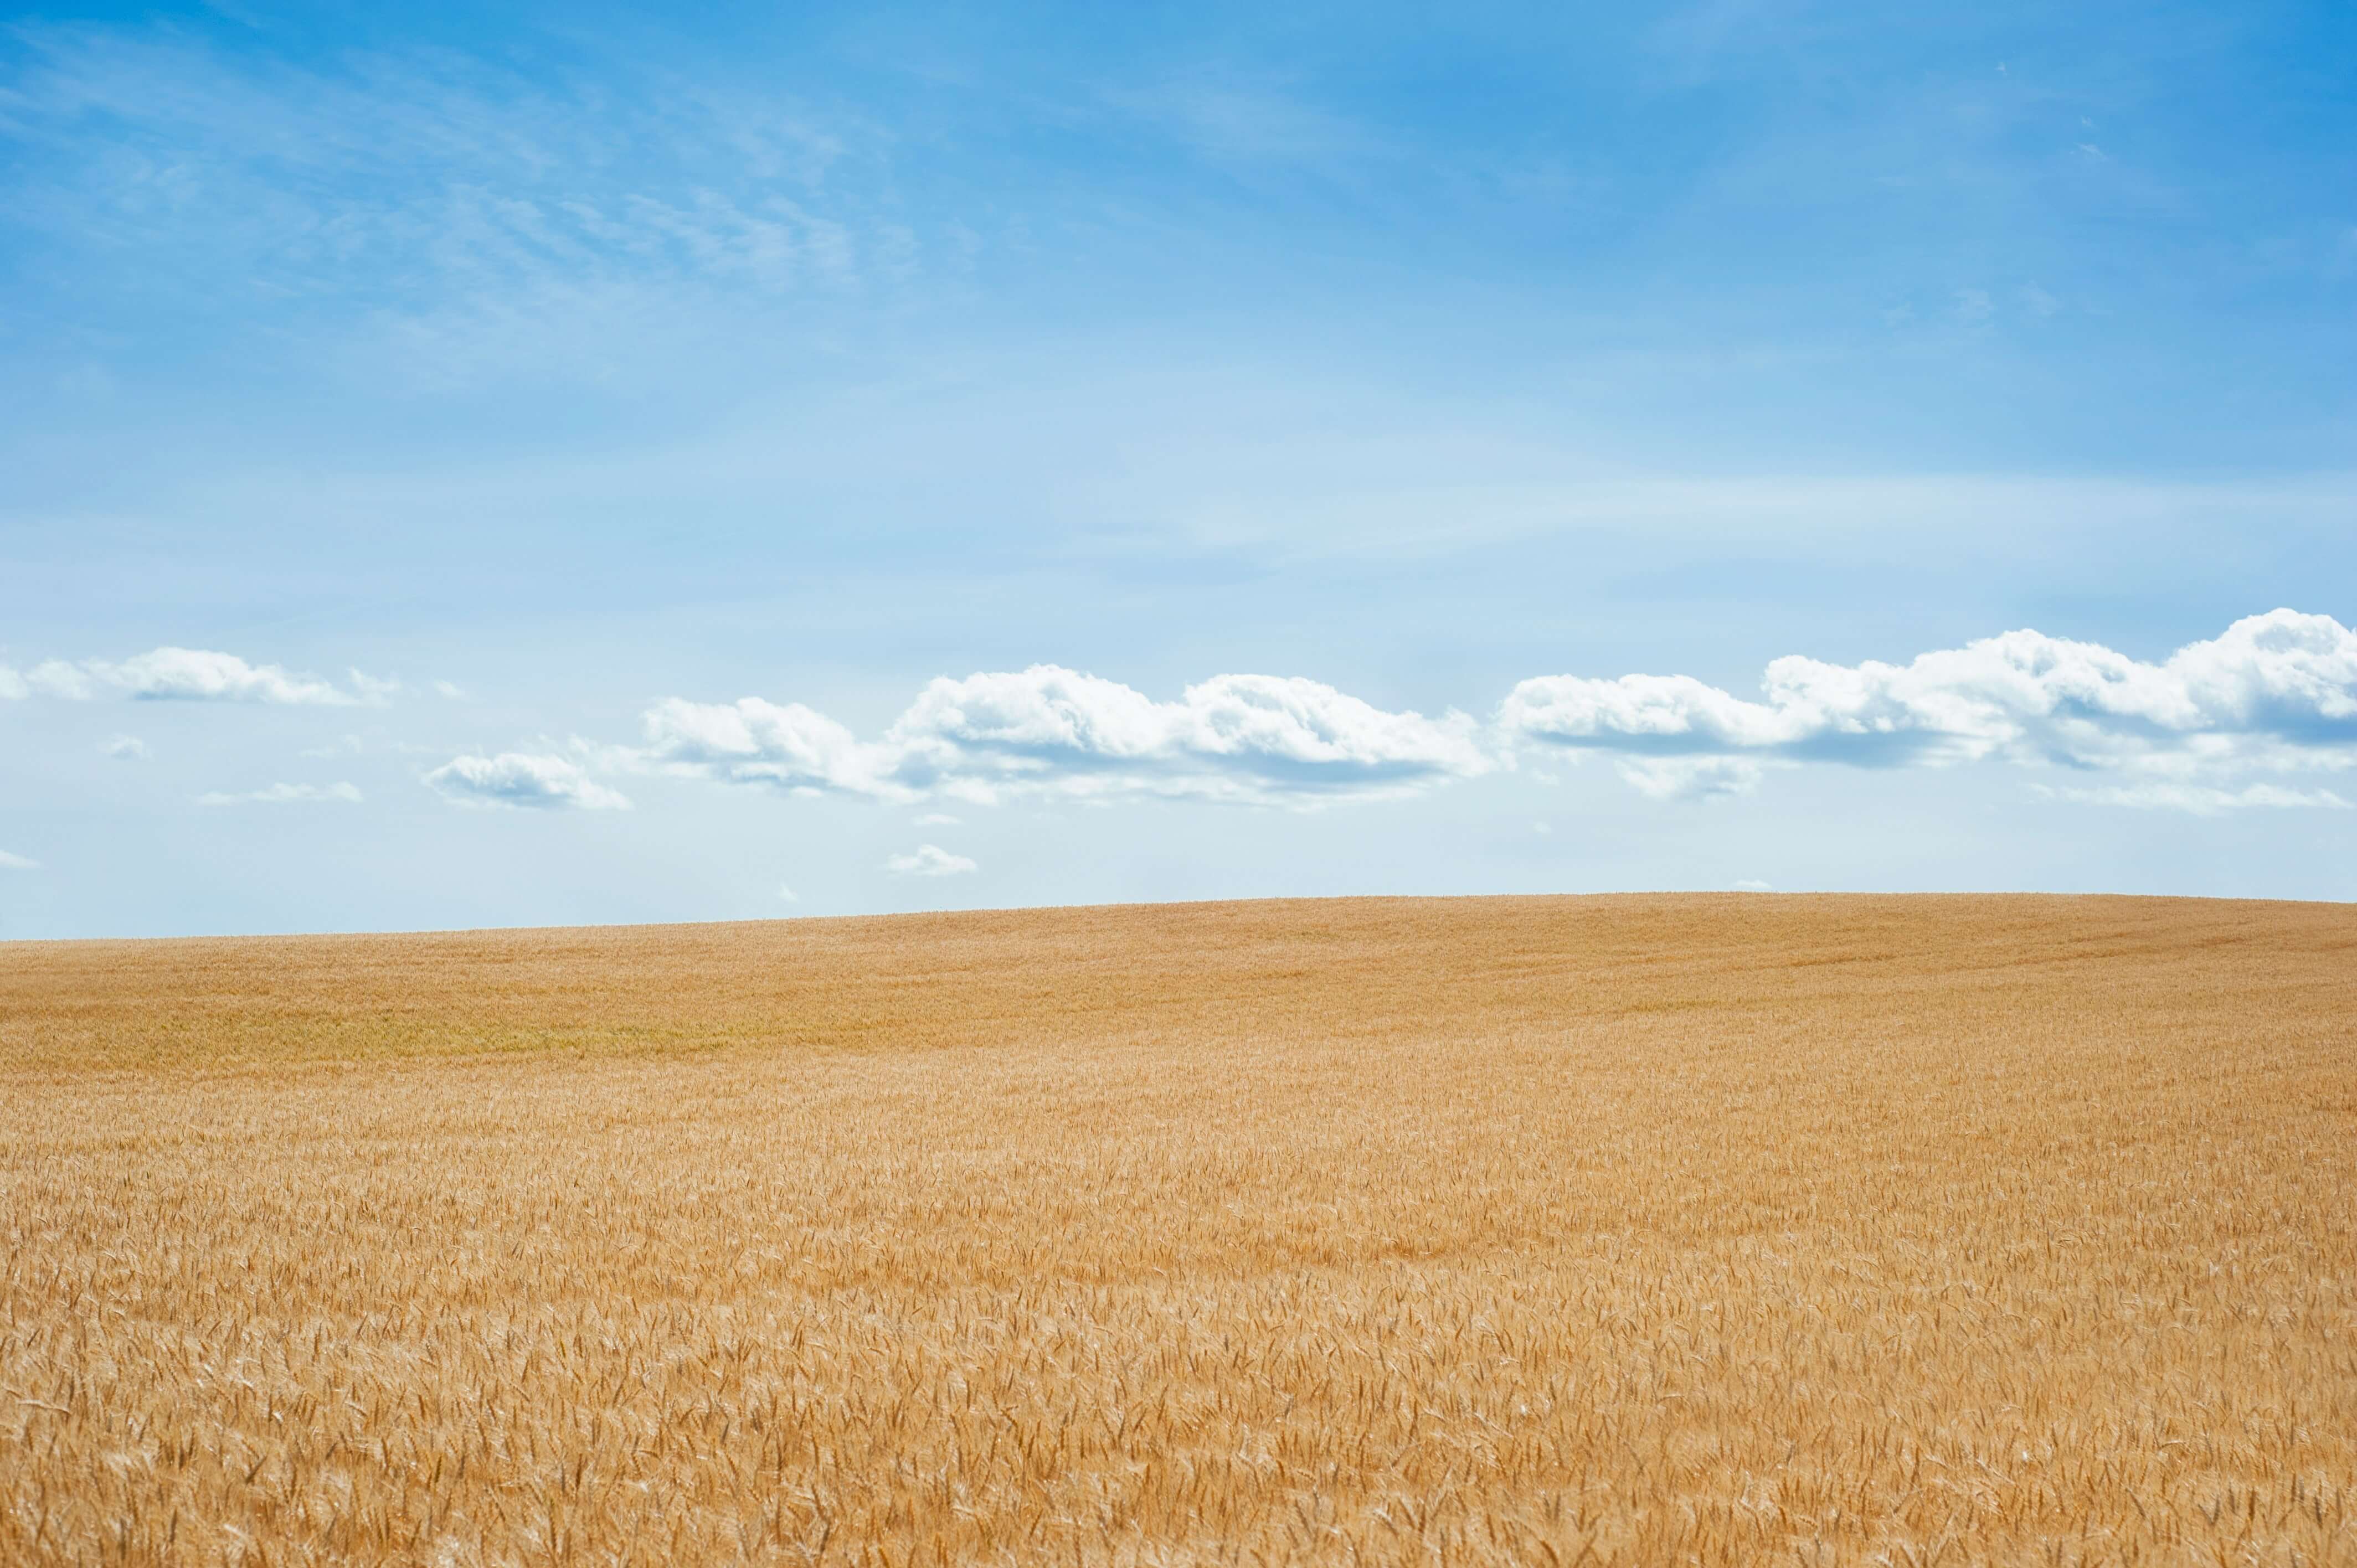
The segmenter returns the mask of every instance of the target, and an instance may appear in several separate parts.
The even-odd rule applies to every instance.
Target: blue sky
[[[285,6],[18,10],[0,45],[0,937],[446,927],[1287,894],[1706,888],[2050,888],[2350,898],[2357,868],[2357,13],[2326,5],[1866,6],[1754,1],[1654,7],[829,6],[729,10]]]

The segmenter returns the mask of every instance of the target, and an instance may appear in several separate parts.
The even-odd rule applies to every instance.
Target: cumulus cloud
[[[1243,798],[1386,793],[1488,770],[1471,720],[1454,714],[1436,722],[1413,713],[1390,713],[1311,680],[1256,675],[1223,675],[1187,688],[1178,703],[1157,703],[1125,685],[1052,666],[1035,666],[1018,674],[986,674],[931,682],[891,731],[901,778],[921,781],[976,779],[1018,786],[1047,777],[1064,789],[1125,789]]]
[[[895,875],[936,877],[974,873],[979,869],[977,862],[970,858],[950,853],[934,844],[925,843],[911,853],[890,855],[886,862],[886,869]]]
[[[510,752],[492,757],[461,756],[425,775],[425,782],[453,801],[474,806],[548,809],[628,809],[631,803],[625,796],[595,781],[579,765],[563,757]]]
[[[1177,702],[1159,702],[1126,685],[1057,666],[1038,665],[1022,671],[934,679],[879,738],[866,742],[843,725],[800,703],[779,705],[753,697],[721,705],[670,699],[645,715],[646,757],[671,769],[806,792],[847,792],[901,801],[938,795],[987,801],[1009,793],[1047,793],[1082,798],[1136,793],[1263,802],[1405,793],[1492,767],[1471,718],[1388,712],[1308,679],[1225,674],[1187,688]]]
[[[847,727],[800,703],[778,704],[749,696],[732,703],[699,703],[670,698],[647,712],[642,724],[651,758],[678,771],[694,772],[736,783],[764,784],[802,792],[838,791],[874,794],[895,793],[881,747],[862,744]]]
[[[245,702],[293,705],[353,705],[383,702],[401,688],[398,682],[380,680],[350,671],[349,689],[313,676],[293,673],[274,664],[255,665],[231,653],[166,646],[119,661],[48,660],[22,673],[0,671],[0,696],[21,697],[37,694],[80,702],[115,696],[149,700]]]
[[[866,735],[800,702],[663,700],[643,713],[641,744],[453,757],[424,779],[447,798],[468,805],[621,810],[631,803],[598,776],[652,769],[803,794],[838,794],[924,807],[918,825],[952,825],[941,806],[1030,797],[1097,801],[1139,796],[1293,805],[1410,794],[1540,756],[1608,755],[1630,787],[1664,802],[1738,794],[1758,788],[1769,770],[1829,762],[1865,768],[1935,767],[1991,759],[2068,770],[2086,781],[2045,789],[2056,800],[2206,813],[2254,809],[2345,809],[2350,797],[2282,779],[2286,773],[2357,769],[2357,634],[2329,617],[2281,609],[2244,618],[2156,662],[2096,645],[2020,629],[1894,663],[1835,664],[1793,655],[1769,663],[1758,696],[1742,696],[1685,675],[1541,676],[1516,684],[1486,725],[1453,709],[1436,717],[1387,710],[1306,677],[1216,675],[1163,701],[1114,681],[1054,665],[931,680],[888,725]],[[166,648],[115,663],[48,661],[23,673],[0,668],[0,695],[124,696],[350,705],[385,698],[398,685],[354,672],[341,685],[219,653]],[[210,800],[358,798],[293,785]],[[893,861],[907,875],[936,875],[930,847]],[[124,736],[107,745],[110,755],[138,756],[140,743]]]
[[[1617,769],[1625,780],[1641,792],[1655,800],[1695,800],[1748,792],[1756,787],[1763,771],[1760,764],[1749,758],[1716,757],[1631,757],[1619,762]]]
[[[14,870],[35,870],[40,867],[39,862],[22,855],[0,850],[0,869]]]
[[[309,802],[361,803],[364,798],[355,784],[340,782],[326,785],[279,782],[259,789],[242,792],[210,792],[198,798],[202,805],[216,806],[253,803],[271,804]]]
[[[1544,677],[1521,682],[1500,708],[1497,725],[1508,743],[1618,753],[1631,781],[1650,793],[1747,787],[1757,773],[1684,771],[1699,759],[1721,765],[1829,761],[1865,767],[1937,766],[1993,757],[2084,769],[2136,769],[2186,786],[2176,798],[2148,791],[2148,803],[2218,805],[2216,774],[2235,769],[2357,766],[2357,634],[2330,618],[2281,609],[2237,621],[2217,639],[2190,644],[2156,664],[2099,646],[2020,629],[1896,664],[1836,665],[1792,655],[1769,664],[1760,701],[1749,700],[1686,676]],[[2243,790],[2244,804],[2330,804],[2321,792]]]
[[[150,755],[148,747],[140,738],[127,735],[116,735],[102,744],[100,748],[103,755],[113,758],[130,760],[145,759]]]

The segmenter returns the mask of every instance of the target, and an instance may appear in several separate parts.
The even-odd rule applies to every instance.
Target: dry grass
[[[416,938],[0,946],[0,1562],[870,1563],[2357,1563],[2357,910],[2341,907],[2102,899],[1742,897],[1283,903]]]

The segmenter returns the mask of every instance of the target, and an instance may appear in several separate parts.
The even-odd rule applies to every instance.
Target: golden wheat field
[[[0,1562],[563,1563],[2357,1563],[2357,908],[2185,900],[1751,896],[1279,902],[448,936],[0,945]]]

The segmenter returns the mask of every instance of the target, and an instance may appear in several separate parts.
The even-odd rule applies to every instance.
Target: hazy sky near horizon
[[[661,920],[1209,897],[1687,888],[2013,888],[2350,898],[2357,886],[2357,10],[2328,4],[1870,5],[1750,0],[1653,6],[1226,6],[370,7],[223,0],[208,6],[17,8],[0,41],[0,938]]]

